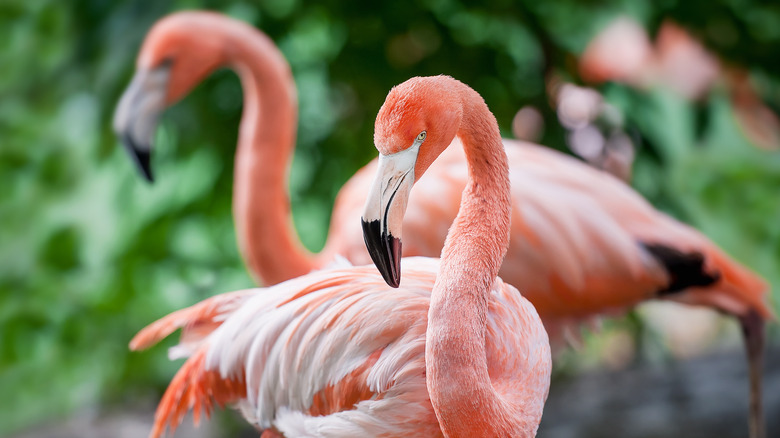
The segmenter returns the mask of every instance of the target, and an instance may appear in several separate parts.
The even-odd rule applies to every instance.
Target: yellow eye
[[[422,131],[417,137],[417,141],[421,142],[425,140],[426,136],[426,131]]]

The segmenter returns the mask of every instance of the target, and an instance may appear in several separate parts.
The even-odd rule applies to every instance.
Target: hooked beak
[[[402,246],[401,241],[402,223],[410,192],[415,179],[414,170],[420,145],[415,145],[410,148],[391,155],[379,155],[377,174],[368,197],[363,215],[361,219],[366,246],[373,261],[388,285],[395,288],[399,287],[401,275],[400,268]]]
[[[113,125],[115,133],[129,153],[144,178],[150,182],[154,182],[150,164],[152,141],[160,115],[166,106],[166,96],[170,69],[167,63],[151,70],[141,68],[137,71],[128,87],[123,94],[117,106],[114,116]]]

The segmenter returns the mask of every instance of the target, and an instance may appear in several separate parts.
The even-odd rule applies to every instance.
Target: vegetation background
[[[776,111],[780,108],[780,4],[769,1],[727,0],[593,0],[468,2],[457,0],[365,2],[283,0],[243,1],[171,0],[108,1],[5,0],[0,3],[0,436],[91,407],[116,406],[157,398],[179,365],[168,361],[161,347],[149,353],[129,353],[127,343],[136,331],[158,317],[214,294],[253,286],[237,252],[231,214],[232,162],[243,95],[234,72],[219,71],[163,116],[153,163],[158,177],[153,186],[141,180],[111,131],[112,109],[131,76],[141,40],[154,21],[174,10],[197,8],[215,9],[258,26],[277,43],[292,66],[299,94],[300,122],[290,185],[296,229],[307,246],[314,251],[323,245],[335,193],[354,171],[376,155],[372,143],[373,119],[389,88],[412,76],[446,73],[464,81],[482,93],[509,138],[512,118],[521,105],[534,104],[546,118],[543,144],[565,150],[565,131],[557,122],[545,88],[545,77],[550,71],[577,83],[576,59],[590,39],[617,14],[629,14],[654,34],[664,19],[671,19],[688,29],[726,62],[746,67],[764,102]],[[658,87],[642,92],[614,83],[600,87],[607,100],[621,110],[643,139],[631,183],[656,206],[703,231],[732,255],[780,287],[780,153],[756,148],[740,133],[727,92],[716,87],[704,100],[694,104]],[[636,315],[613,323],[646,335]]]

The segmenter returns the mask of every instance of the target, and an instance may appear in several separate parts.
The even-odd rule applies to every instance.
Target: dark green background
[[[179,364],[168,362],[161,349],[143,354],[127,352],[127,342],[137,330],[160,316],[211,295],[253,285],[237,253],[231,215],[232,161],[241,109],[241,87],[234,73],[220,70],[164,116],[158,133],[154,166],[159,180],[151,186],[140,180],[110,130],[113,107],[132,74],[135,56],[146,31],[155,20],[176,9],[199,8],[215,9],[256,25],[275,40],[292,66],[300,99],[300,125],[290,187],[296,226],[307,247],[317,250],[323,243],[334,195],[352,173],[376,154],[372,144],[373,119],[389,88],[412,76],[448,73],[480,91],[508,137],[512,115],[524,104],[536,104],[547,116],[544,143],[563,150],[563,131],[557,126],[544,89],[544,73],[554,71],[576,82],[576,58],[591,37],[618,12],[630,14],[654,33],[665,16],[688,27],[723,58],[749,68],[767,104],[777,109],[780,99],[777,56],[780,45],[780,6],[768,1],[537,1],[460,2],[456,0],[366,2],[278,0],[264,1],[82,1],[6,0],[0,3],[0,435],[89,406],[106,406],[156,398]],[[695,105],[660,89],[642,93],[614,84],[601,87],[608,100],[622,110],[644,139],[632,183],[656,206],[701,229],[736,258],[766,276],[777,287],[780,283],[780,156],[753,148],[735,126],[727,93],[719,88]],[[409,41],[423,42],[411,51]]]

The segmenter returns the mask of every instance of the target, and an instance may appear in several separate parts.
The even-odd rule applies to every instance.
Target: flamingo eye
[[[174,61],[174,60],[173,56],[168,56],[161,59],[161,61],[152,69],[168,69],[173,65]]]
[[[426,131],[422,131],[417,137],[416,140],[419,142],[421,142],[425,140],[427,133],[426,135]]]

